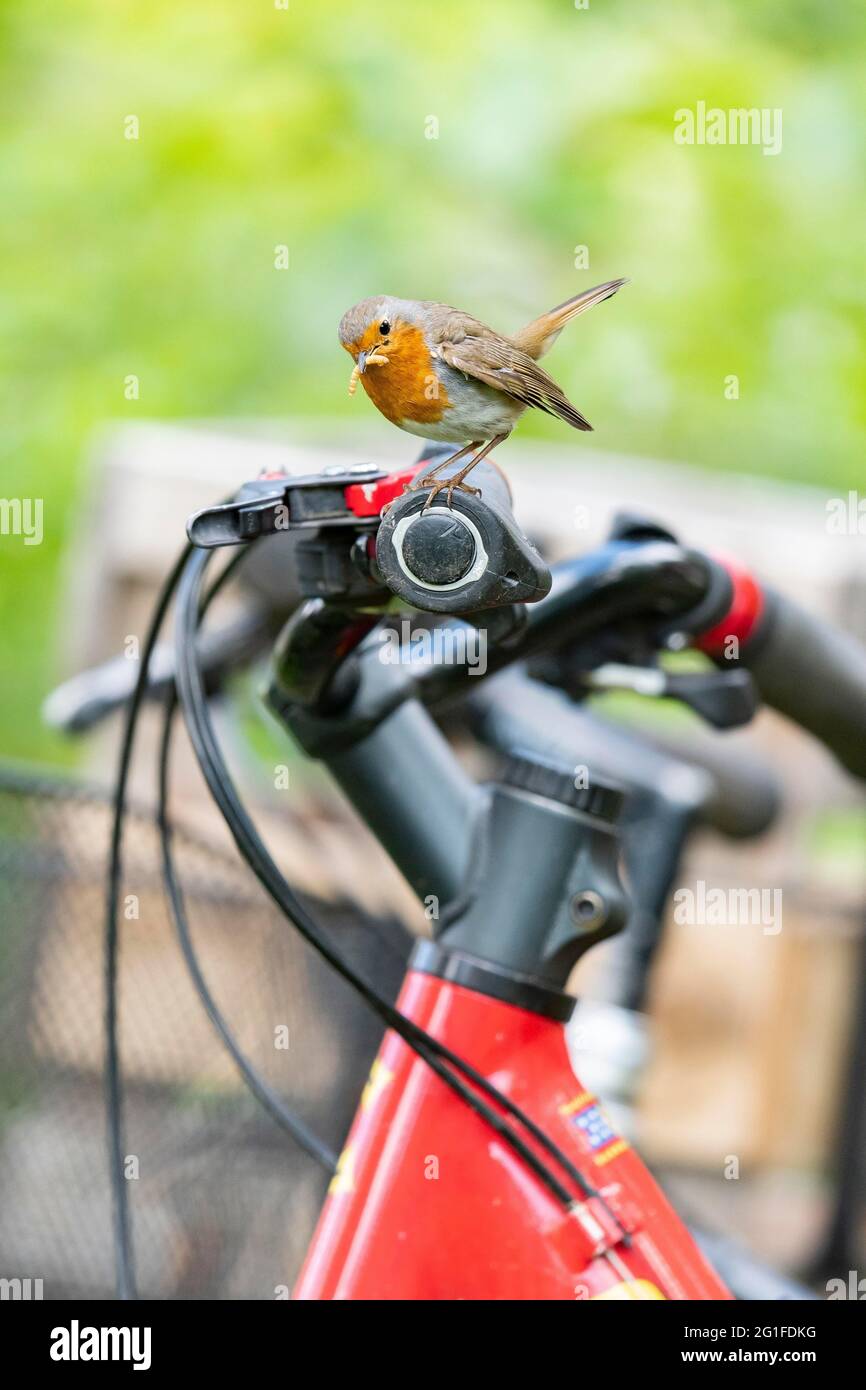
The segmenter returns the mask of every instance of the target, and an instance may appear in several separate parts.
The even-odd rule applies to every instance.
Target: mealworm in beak
[[[389,361],[388,357],[378,352],[374,352],[366,357],[366,365],[386,365]],[[357,362],[353,368],[350,377],[348,392],[350,396],[354,395],[357,387],[357,383],[361,373]]]

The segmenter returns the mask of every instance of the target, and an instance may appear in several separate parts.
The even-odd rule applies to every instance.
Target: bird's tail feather
[[[512,340],[527,354],[537,360],[547,352],[556,340],[565,324],[594,305],[612,296],[628,281],[624,277],[603,283],[567,300],[531,322],[517,333],[512,335]]]

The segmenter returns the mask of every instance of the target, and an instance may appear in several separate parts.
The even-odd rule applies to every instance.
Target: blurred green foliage
[[[60,751],[39,732],[38,700],[53,678],[59,566],[91,430],[105,420],[247,415],[322,416],[351,409],[335,326],[344,307],[381,290],[456,302],[505,330],[593,282],[622,273],[634,280],[625,293],[557,346],[551,368],[597,427],[596,446],[817,482],[837,490],[862,483],[865,366],[862,356],[866,11],[843,0],[655,0],[591,0],[586,10],[567,0],[439,0],[435,5],[307,0],[213,0],[193,5],[123,0],[7,0],[0,8],[2,263],[7,285],[0,307],[0,496],[44,496],[46,540],[39,548],[2,538],[0,752],[52,758]],[[672,139],[674,111],[696,104],[783,108],[783,152],[770,158],[756,146],[678,147]],[[562,439],[562,426],[539,417],[521,429]],[[140,376],[140,400],[124,400],[124,377]],[[274,269],[277,245],[289,246],[289,271]],[[126,116],[139,117],[140,139],[124,139]],[[740,377],[740,400],[724,398],[728,375]],[[575,246],[589,247],[590,268],[575,269]]]

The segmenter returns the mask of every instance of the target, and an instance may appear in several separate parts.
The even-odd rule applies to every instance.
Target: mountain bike
[[[481,494],[429,506],[424,493],[405,491],[436,451],[394,474],[366,464],[302,477],[271,476],[248,483],[233,499],[191,517],[188,542],[161,594],[127,715],[119,769],[106,925],[108,1104],[120,1292],[135,1293],[123,1152],[116,985],[124,805],[134,733],[161,624],[177,591],[175,655],[156,680],[167,701],[160,764],[160,820],[166,889],[179,930],[184,931],[184,897],[172,860],[167,778],[173,710],[178,703],[208,787],[246,862],[291,923],[359,993],[387,1027],[293,1295],[299,1299],[728,1299],[731,1294],[632,1147],[573,1070],[564,1029],[575,1004],[566,987],[575,964],[591,946],[620,932],[630,917],[658,915],[658,902],[630,904],[621,873],[621,831],[630,801],[591,744],[577,757],[564,702],[600,689],[623,688],[680,700],[719,730],[750,720],[760,696],[824,741],[855,776],[866,777],[866,653],[732,563],[689,548],[644,518],[621,516],[605,545],[550,567],[517,525],[506,480],[492,460],[477,466]],[[207,637],[206,610],[231,576],[266,552],[271,581],[292,543],[296,599],[274,643],[265,702],[305,755],[322,762],[404,875],[425,908],[433,933],[417,942],[396,1007],[346,960],[278,870],[229,772],[208,711],[208,686],[233,660],[233,645]],[[466,708],[504,758],[490,783],[470,778],[445,734],[466,720]],[[669,670],[659,655],[693,646],[711,659],[706,670]],[[278,1097],[258,1090],[259,1098],[302,1144],[311,1142]],[[208,588],[209,567],[222,547],[241,547]],[[246,655],[273,640],[268,622],[258,627]]]

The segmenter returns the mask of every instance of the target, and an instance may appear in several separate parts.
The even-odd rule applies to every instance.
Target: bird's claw
[[[405,486],[404,492],[411,492],[431,488],[430,494],[423,508],[422,513],[430,509],[435,499],[442,491],[446,491],[446,502],[448,507],[452,508],[452,498],[455,490],[479,497],[482,495],[481,489],[472,486],[458,479],[438,479],[434,477],[427,477]]]

